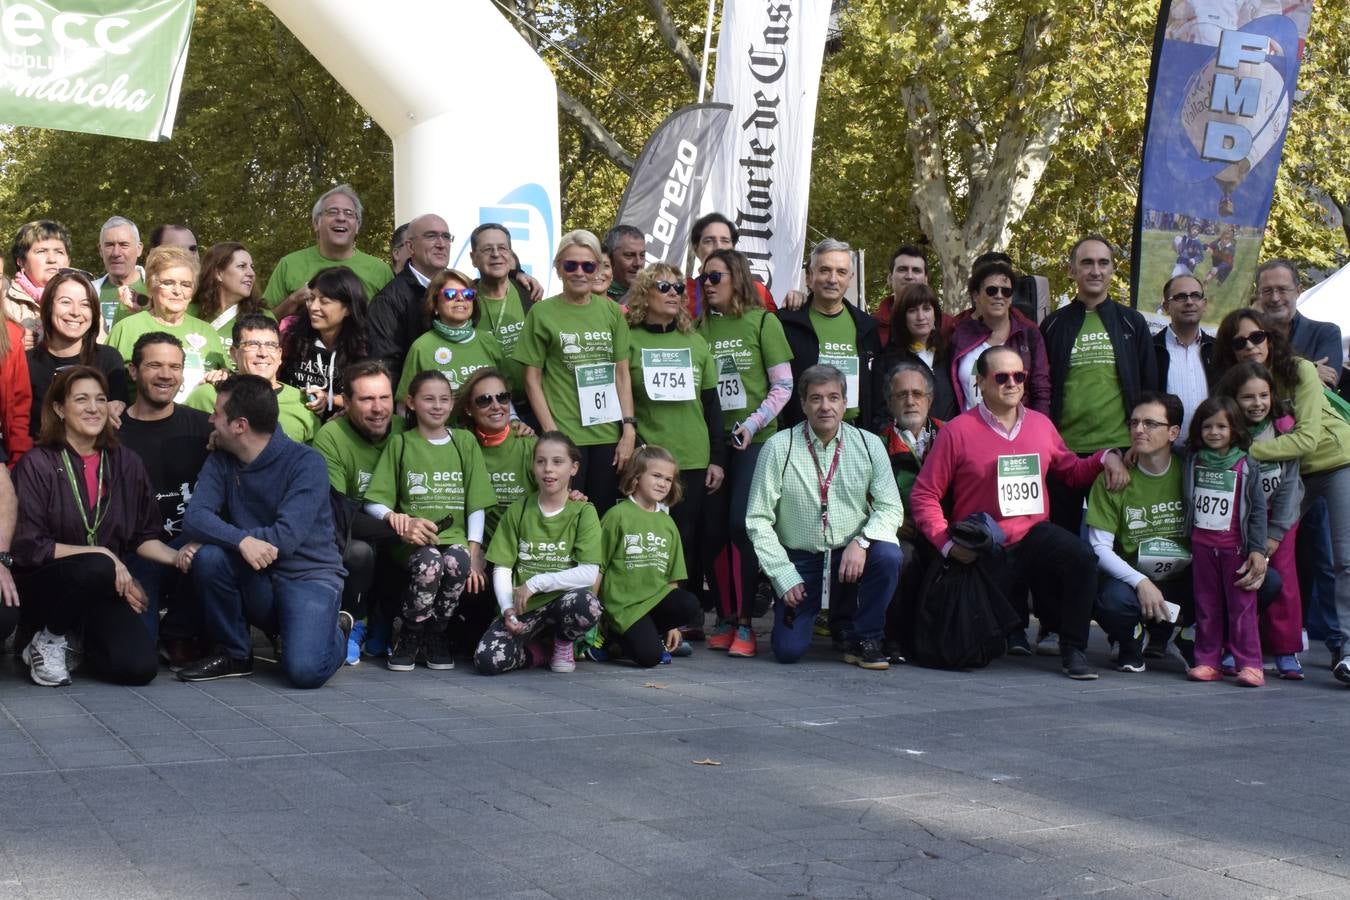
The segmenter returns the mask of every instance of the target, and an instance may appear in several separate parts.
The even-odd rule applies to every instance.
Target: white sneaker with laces
[[[22,659],[30,668],[30,675],[35,684],[42,686],[62,686],[72,684],[66,663],[67,643],[65,637],[52,634],[44,628],[38,631],[22,652]]]

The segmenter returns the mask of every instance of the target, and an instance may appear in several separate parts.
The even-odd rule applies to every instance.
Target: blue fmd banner
[[[1155,44],[1133,248],[1132,295],[1137,306],[1152,311],[1161,303],[1164,284],[1173,276],[1193,275],[1209,297],[1206,320],[1218,320],[1228,310],[1245,304],[1257,266],[1294,95],[1295,84],[1312,11],[1312,0],[1180,0],[1163,3]]]

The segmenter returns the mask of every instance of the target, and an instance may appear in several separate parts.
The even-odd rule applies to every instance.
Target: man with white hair
[[[311,220],[316,237],[316,244],[288,254],[278,262],[263,293],[264,299],[270,308],[275,308],[296,290],[305,286],[320,271],[338,266],[346,266],[354,272],[365,287],[368,299],[373,297],[394,278],[389,262],[358,250],[355,245],[363,220],[363,207],[351,185],[341,184],[324,193],[314,204]]]
[[[144,298],[148,292],[144,283],[144,270],[138,263],[143,247],[137,226],[131,220],[115,214],[102,225],[99,240],[99,251],[106,273],[93,281],[98,293],[103,332],[109,331],[116,319],[140,310],[142,306],[137,303],[137,296]]]
[[[777,312],[794,357],[791,362],[794,380],[817,363],[831,365],[843,372],[846,378],[848,407],[844,418],[851,422],[871,423],[874,417],[873,405],[880,397],[879,373],[874,373],[873,368],[881,353],[877,320],[844,299],[852,274],[852,249],[847,243],[827,238],[813,246],[807,270],[807,303],[798,309],[781,309]],[[780,416],[780,426],[787,428],[803,420],[802,412],[789,403]]]

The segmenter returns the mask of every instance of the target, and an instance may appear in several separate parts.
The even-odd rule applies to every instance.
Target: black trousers
[[[379,615],[382,611],[382,604],[370,602],[375,593],[388,596],[396,612],[399,597],[406,582],[406,576],[397,565],[387,561],[388,550],[399,543],[398,535],[387,524],[363,512],[357,512],[352,522],[351,531],[342,561],[349,574],[345,578],[340,607],[350,613],[358,621],[373,613]]]
[[[641,667],[650,668],[660,663],[664,646],[664,637],[669,630],[689,623],[699,610],[698,598],[684,589],[676,588],[669,593],[650,611],[636,622],[618,638],[624,657]]]
[[[1044,521],[1033,526],[1022,540],[1004,551],[1000,561],[1004,576],[998,580],[1009,598],[1024,594],[1029,587],[1035,597],[1037,616],[1059,634],[1062,648],[1086,649],[1093,609],[1097,596],[1097,566],[1095,554],[1086,542],[1052,522]]]
[[[619,473],[614,469],[613,462],[616,443],[580,447],[581,459],[577,475],[572,479],[571,487],[585,494],[594,507],[601,518],[619,499]]]
[[[711,560],[708,553],[709,544],[706,520],[710,499],[705,486],[707,469],[681,470],[680,475],[683,487],[683,500],[669,509],[680,533],[687,576],[685,583],[700,603],[700,612],[696,612],[690,622],[681,624],[701,624],[701,611],[715,608],[714,594],[703,589],[706,573],[711,571]]]
[[[98,677],[117,684],[144,685],[154,679],[159,667],[155,639],[140,616],[116,593],[114,563],[104,554],[82,553],[53,561],[37,569],[16,573],[16,582],[23,604],[23,616],[34,629],[45,628],[56,635],[66,635],[76,628],[83,627],[85,668]]]

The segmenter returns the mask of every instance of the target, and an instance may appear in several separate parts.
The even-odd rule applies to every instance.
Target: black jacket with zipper
[[[1128,416],[1142,390],[1158,390],[1157,363],[1151,332],[1146,319],[1136,310],[1122,305],[1108,298],[1096,308],[1112,344],[1124,408]],[[1051,418],[1057,428],[1062,428],[1063,393],[1073,346],[1085,320],[1087,308],[1079,299],[1075,300],[1047,316],[1040,325],[1050,366],[1051,386]]]
[[[842,307],[854,321],[859,359],[859,396],[857,400],[858,415],[855,424],[870,431],[876,415],[876,403],[883,402],[880,381],[883,376],[879,364],[881,346],[877,322],[868,313],[845,301]],[[794,397],[785,405],[779,417],[780,428],[789,428],[805,419],[801,408],[798,382],[802,373],[819,362],[819,340],[810,321],[811,297],[799,310],[778,309],[777,313],[793,356],[791,363],[794,386]],[[848,398],[850,407],[854,405],[854,398]]]

